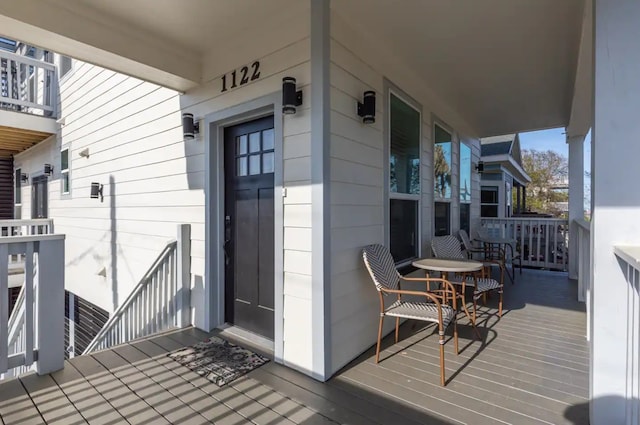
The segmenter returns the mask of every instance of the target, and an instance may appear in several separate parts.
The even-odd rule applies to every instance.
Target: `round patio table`
[[[480,271],[483,267],[483,263],[478,261],[467,259],[428,258],[413,261],[412,266],[428,271],[437,271],[443,273],[443,278],[447,280],[447,273],[470,273]],[[481,338],[476,326],[475,320],[468,310],[466,306],[464,291],[466,285],[464,281],[451,283],[462,285],[462,292],[458,293],[457,297],[461,299],[463,308],[466,315],[470,321],[474,329],[477,336]],[[427,291],[431,290],[429,284],[427,287]]]

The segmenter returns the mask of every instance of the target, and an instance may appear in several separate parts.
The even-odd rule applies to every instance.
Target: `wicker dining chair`
[[[483,262],[484,265],[488,270],[498,268],[500,275],[500,283],[504,285],[504,273],[506,269],[504,250],[497,248],[477,247],[473,245],[467,233],[464,229],[459,230],[459,235],[464,249],[464,253],[466,253],[468,258]]]
[[[438,325],[440,352],[441,385],[445,386],[445,368],[444,357],[445,329],[453,323],[454,349],[458,355],[458,335],[456,322],[457,308],[457,297],[455,288],[450,282],[440,278],[413,278],[402,276],[397,271],[393,257],[387,248],[379,244],[375,244],[364,247],[362,255],[365,264],[379,294],[380,312],[375,362],[379,363],[379,357],[384,318],[388,316],[396,318],[395,327],[395,342],[398,343],[399,331],[399,323],[401,318],[430,322]],[[424,291],[402,290],[400,281],[435,282],[440,284],[441,289],[430,291]],[[396,294],[396,301],[385,307],[384,295]],[[402,296],[417,296],[426,298],[426,302],[404,300]],[[452,306],[447,305],[448,301],[452,301]]]
[[[453,278],[447,279],[453,284],[462,286],[461,296],[464,304],[465,287],[469,286],[474,288],[473,297],[473,323],[475,326],[477,307],[477,301],[480,297],[484,297],[490,291],[497,290],[499,294],[499,317],[502,316],[504,277],[501,276],[501,282],[489,277],[485,277],[486,264],[480,273],[475,273],[471,276],[465,275],[458,275]],[[433,238],[431,242],[432,250],[435,256],[439,258],[460,259],[468,259],[467,255],[462,251],[460,242],[454,235],[447,235]]]

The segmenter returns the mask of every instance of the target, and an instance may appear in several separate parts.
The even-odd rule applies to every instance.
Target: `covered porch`
[[[439,386],[438,342],[432,328],[410,320],[401,327],[401,341],[394,345],[391,335],[385,342],[380,364],[375,365],[373,348],[356,359],[325,384],[272,362],[221,388],[168,358],[167,353],[203,340],[210,334],[192,328],[174,331],[70,360],[61,371],[41,376],[32,374],[0,383],[0,420],[6,423],[133,423],[168,423],[273,424],[277,423],[314,424],[346,423],[357,424],[490,424],[501,423],[524,424],[584,424],[588,422],[588,345],[585,339],[586,317],[583,304],[576,301],[577,287],[564,273],[525,270],[516,284],[505,289],[505,310],[502,320],[496,321],[495,299],[489,301],[480,318],[483,341],[474,340],[464,317],[460,314],[461,354],[455,357],[450,343],[446,345],[446,371],[449,382],[445,388]],[[246,341],[240,339],[239,344],[250,347]]]

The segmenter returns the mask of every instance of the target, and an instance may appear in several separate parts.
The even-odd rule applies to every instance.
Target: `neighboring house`
[[[481,160],[483,164],[483,170],[481,180],[481,217],[509,218],[515,214],[521,214],[527,211],[526,206],[526,185],[532,181],[522,166],[519,133],[500,136],[481,138]],[[516,195],[514,203],[514,191]]]
[[[0,111],[0,130],[7,126],[24,137],[9,139],[15,168],[28,178],[19,187],[22,217],[53,217],[56,231],[65,234],[65,288],[110,313],[121,304],[183,223],[191,225],[190,262],[186,260],[193,325],[208,330],[231,324],[244,329],[274,354],[274,360],[324,381],[372,345],[377,338],[378,298],[361,258],[362,246],[380,242],[390,247],[401,266],[428,254],[433,235],[479,226],[481,181],[472,164],[480,162],[481,137],[566,126],[569,147],[570,219],[583,218],[583,147],[586,133],[593,127],[593,220],[578,231],[573,221],[570,241],[578,243],[577,231],[583,234],[580,293],[587,300],[589,349],[590,367],[590,418],[592,424],[637,423],[640,353],[638,329],[627,324],[640,322],[636,265],[640,241],[638,180],[640,151],[638,121],[640,79],[636,78],[640,55],[636,47],[640,7],[636,0],[603,0],[460,2],[387,2],[379,0],[284,0],[206,1],[187,8],[182,2],[61,0],[31,1],[0,0],[0,33],[77,60],[56,57],[53,71],[45,60],[25,87],[47,83],[50,72],[58,72],[55,102],[38,90],[27,103],[43,102],[46,106],[38,117],[12,111]],[[545,333],[564,327],[551,315],[537,319]],[[185,113],[193,114],[201,130],[195,138],[184,137],[192,127]],[[554,308],[552,294],[539,302]],[[54,165],[53,172],[45,176],[45,164]]]

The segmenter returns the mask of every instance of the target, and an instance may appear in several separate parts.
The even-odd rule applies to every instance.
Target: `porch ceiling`
[[[576,82],[585,0],[468,0],[450,1],[430,0],[395,2],[384,0],[332,0],[332,8],[351,25],[369,34],[373,43],[383,45],[412,69],[438,97],[445,101],[470,124],[480,137],[569,125]],[[296,23],[309,2],[294,0],[194,0],[179,2],[172,0],[46,0],[0,0],[0,34],[18,39],[178,90],[186,90],[218,75],[205,69],[212,58],[232,54],[235,49],[260,48],[251,32],[271,33],[273,29]],[[403,81],[393,81],[402,88]]]
[[[21,152],[33,146],[51,136],[51,133],[29,130],[3,126],[0,125],[0,158],[6,158]]]
[[[334,9],[350,23],[370,32],[375,40],[379,38],[387,40],[387,47],[411,65],[437,95],[451,104],[483,137],[536,129],[566,126],[570,118],[583,17],[584,0],[487,0],[390,2],[385,0],[340,0],[332,3]]]

